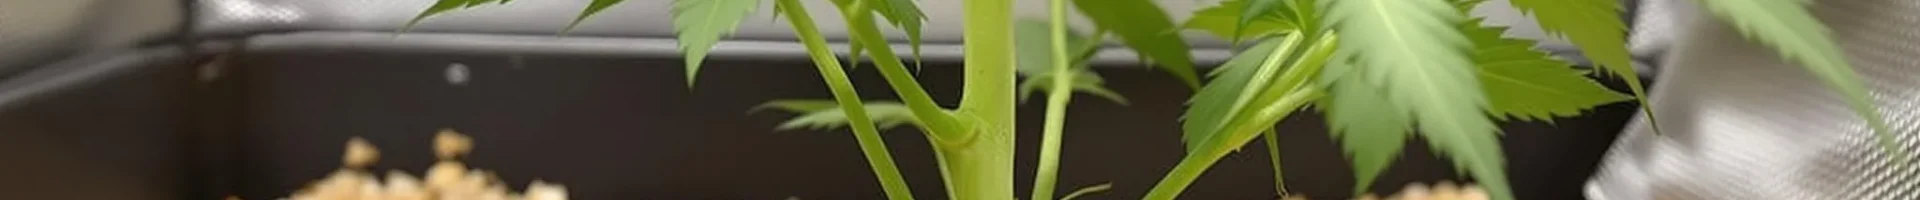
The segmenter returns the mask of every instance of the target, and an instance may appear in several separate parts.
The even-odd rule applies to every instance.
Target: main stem
[[[965,92],[957,116],[964,120],[971,120],[972,132],[970,142],[935,147],[946,162],[949,175],[949,187],[953,190],[951,199],[978,200],[1009,200],[1015,198],[1013,176],[1015,70],[1012,23],[1012,0],[963,0],[964,19],[963,28],[965,74],[963,86]]]
[[[1071,85],[1076,75],[1070,73],[1070,60],[1066,40],[1067,32],[1066,23],[1065,0],[1050,0],[1050,29],[1052,61],[1052,88],[1048,89],[1048,96],[1042,142],[1033,188],[1030,199],[1035,200],[1048,200],[1052,199],[1057,180],[1059,155],[1066,114],[1066,109],[1071,100]]]
[[[848,120],[864,155],[889,198],[896,200],[913,200],[912,194],[900,174],[887,148],[866,111],[850,80],[841,68],[838,60],[828,47],[824,38],[820,35],[803,5],[796,0],[778,0],[775,8],[789,14],[787,18],[792,26],[797,36],[805,45],[820,74],[825,80],[843,112],[847,114]]]

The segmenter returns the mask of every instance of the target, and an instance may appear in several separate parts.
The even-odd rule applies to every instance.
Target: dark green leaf
[[[1843,52],[1828,34],[1829,29],[1805,9],[1805,1],[1795,0],[1742,0],[1738,1],[1716,0],[1701,0],[1702,6],[1713,12],[1722,20],[1726,21],[1752,40],[1774,47],[1776,51],[1788,60],[1797,62],[1839,94],[1842,98],[1868,125],[1875,132],[1881,147],[1903,163],[1908,163],[1905,150],[1899,147],[1876,107],[1864,82],[1852,68]]]
[[[1485,117],[1487,103],[1467,50],[1473,47],[1456,26],[1465,21],[1465,15],[1443,0],[1342,0],[1319,2],[1326,12],[1326,21],[1340,33],[1340,58],[1352,58],[1350,69],[1328,71],[1344,71],[1345,75],[1334,80],[1335,95],[1375,95],[1366,100],[1335,97],[1334,106],[1357,104],[1386,109],[1363,112],[1329,109],[1330,113],[1338,115],[1353,114],[1377,115],[1367,117],[1411,119],[1436,152],[1451,158],[1457,167],[1471,173],[1495,200],[1513,200],[1505,174],[1505,163],[1492,120]],[[1393,126],[1384,124],[1355,124],[1352,120],[1339,122],[1336,127]],[[1387,105],[1361,104],[1347,101],[1379,101]],[[1356,145],[1348,149],[1385,149]]]
[[[471,0],[438,0],[428,8],[424,10],[402,27],[403,32],[412,28],[421,21],[428,17],[456,9],[461,8]]]
[[[777,130],[793,130],[797,129],[824,130],[844,127],[848,124],[846,112],[838,107],[837,103],[832,100],[774,100],[755,107],[755,111],[765,109],[777,109],[801,114],[801,115],[784,122],[775,129]],[[907,107],[896,102],[872,101],[864,103],[867,112],[880,130],[889,129],[900,125],[915,124],[920,124]]]
[[[1142,58],[1150,59],[1190,87],[1199,88],[1199,80],[1192,65],[1192,59],[1186,42],[1179,34],[1171,19],[1160,7],[1150,0],[1074,0],[1074,5],[1097,26],[1117,34],[1123,42],[1139,52]]]
[[[1286,21],[1272,18],[1256,18],[1243,26],[1237,22],[1243,10],[1244,2],[1239,0],[1220,1],[1220,4],[1195,11],[1192,17],[1183,23],[1182,27],[1188,29],[1197,29],[1205,31],[1217,37],[1237,41],[1247,39],[1263,37],[1267,35],[1292,30],[1294,26]],[[1234,30],[1241,31],[1236,34]]]
[[[1585,72],[1573,68],[1568,63],[1555,59],[1549,54],[1533,49],[1535,41],[1501,37],[1507,28],[1481,25],[1480,20],[1473,20],[1461,25],[1462,32],[1473,41],[1476,48],[1473,55],[1478,71],[1479,78],[1488,97],[1489,109],[1497,119],[1506,120],[1510,116],[1523,120],[1550,120],[1555,117],[1570,117],[1596,106],[1632,99],[1628,96],[1619,94],[1584,76]]]
[[[692,87],[701,63],[709,50],[724,36],[736,30],[738,25],[758,7],[758,0],[675,0],[671,13],[673,18],[680,51],[684,54],[688,86]],[[595,0],[593,5],[601,5],[604,1],[606,6],[591,6],[587,8],[589,12],[583,12],[579,20],[595,12],[621,0]]]

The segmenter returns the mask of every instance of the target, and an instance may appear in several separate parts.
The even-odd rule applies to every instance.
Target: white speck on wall
[[[466,65],[459,63],[453,63],[448,65],[444,72],[446,81],[451,85],[464,86],[469,80],[470,71]]]

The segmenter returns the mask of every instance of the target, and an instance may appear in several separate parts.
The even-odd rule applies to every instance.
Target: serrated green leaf
[[[1193,67],[1192,60],[1186,41],[1180,36],[1170,17],[1156,4],[1150,0],[1074,0],[1075,7],[1101,29],[1111,31],[1120,37],[1123,42],[1138,52],[1145,59],[1150,59],[1162,69],[1167,71],[1191,88],[1199,88],[1199,80]]]
[[[1277,20],[1273,18],[1257,18],[1244,25],[1238,24],[1245,2],[1240,0],[1221,1],[1218,5],[1201,9],[1194,12],[1192,17],[1183,23],[1182,27],[1186,29],[1199,29],[1220,38],[1236,41],[1261,37],[1294,29],[1293,25],[1284,20]],[[1234,30],[1241,31],[1236,34]]]
[[[769,101],[753,108],[749,112],[767,109],[776,109],[801,114],[777,126],[775,130],[794,130],[798,129],[819,130],[833,129],[847,126],[848,122],[846,112],[838,108],[838,103],[832,100],[790,100]],[[864,103],[866,111],[879,129],[884,130],[903,125],[920,123],[905,106],[896,102],[873,101]]]
[[[1386,97],[1366,82],[1348,81],[1334,85],[1327,103],[1323,104],[1332,137],[1341,141],[1341,145],[1353,164],[1355,183],[1354,192],[1357,194],[1367,192],[1380,173],[1384,172],[1399,156],[1406,144],[1407,137],[1411,134],[1410,117],[1394,104],[1387,101]],[[1338,68],[1351,66],[1329,66],[1329,68]]]
[[[1494,200],[1513,200],[1505,174],[1505,164],[1492,120],[1484,116],[1487,103],[1467,50],[1473,45],[1456,27],[1465,20],[1465,14],[1457,11],[1445,0],[1343,0],[1321,2],[1328,24],[1341,33],[1340,58],[1353,58],[1349,69],[1344,69],[1345,76],[1334,81],[1335,95],[1377,94],[1387,105],[1368,105],[1394,110],[1376,110],[1357,114],[1377,114],[1384,118],[1404,115],[1413,122],[1435,151],[1451,158],[1456,166],[1470,173],[1486,188]],[[1379,124],[1345,124],[1352,121],[1343,121],[1338,127],[1383,126]],[[1351,104],[1355,98],[1337,98],[1333,105]],[[1346,111],[1330,109],[1332,113],[1344,115]],[[1374,149],[1380,147],[1347,147],[1351,149]]]
[[[1481,20],[1476,19],[1461,24],[1460,29],[1474,44],[1473,62],[1477,65],[1479,79],[1486,94],[1490,112],[1499,120],[1508,120],[1509,116],[1525,121],[1548,121],[1556,117],[1573,117],[1596,106],[1628,100],[1632,98],[1615,92],[1597,82],[1584,76],[1585,72],[1575,69],[1569,63],[1553,58],[1550,54],[1533,49],[1535,42],[1530,40],[1503,37],[1506,27],[1482,25]]]
[[[415,26],[421,21],[428,17],[463,7],[471,0],[438,0],[432,5],[417,15],[401,28],[402,32],[412,29]]]
[[[684,55],[686,67],[687,83],[689,87],[693,86],[699,67],[710,49],[724,36],[732,33],[746,16],[751,15],[758,6],[759,0],[675,0],[671,11],[679,44],[678,48]],[[592,13],[599,11],[593,6],[588,6],[588,12],[583,12],[579,19],[583,19]],[[593,4],[598,5],[604,2],[609,6],[622,0],[595,0]],[[606,6],[597,6],[603,10]]]
[[[563,35],[570,32],[580,24],[590,17],[612,6],[624,1],[625,0],[593,0],[583,9],[581,13],[577,14],[575,18],[561,31]],[[676,27],[678,27],[678,10],[682,2],[691,1],[693,0],[675,0],[675,11]],[[724,13],[715,13],[719,15]]]
[[[914,59],[914,66],[916,71],[921,70],[922,46],[923,41],[922,36],[922,25],[925,20],[926,16],[918,7],[914,0],[884,0],[888,3],[882,13],[885,18],[891,23],[905,32],[908,37],[911,52]]]
[[[789,112],[800,113],[806,113],[838,108],[838,103],[832,100],[790,99],[786,100],[775,100],[766,102],[749,109],[749,113],[757,112],[768,109],[776,109]]]
[[[1509,0],[1512,6],[1523,13],[1533,15],[1542,30],[1551,35],[1564,38],[1579,48],[1584,55],[1607,73],[1623,79],[1640,105],[1650,125],[1657,134],[1660,129],[1654,117],[1653,110],[1647,100],[1645,90],[1633,65],[1630,52],[1626,48],[1626,24],[1621,16],[1621,1],[1617,0]],[[1466,6],[1455,5],[1462,9],[1470,9],[1472,4],[1480,2],[1480,0],[1458,1]]]
[[[1907,152],[1899,147],[1880,114],[1864,82],[1853,69],[1843,52],[1828,34],[1829,29],[1812,15],[1805,7],[1806,1],[1796,0],[1745,0],[1737,1],[1715,0],[1701,0],[1701,6],[1713,12],[1722,20],[1728,22],[1748,38],[1772,47],[1787,60],[1797,62],[1839,94],[1854,112],[1862,118],[1875,133],[1882,148],[1902,163],[1909,163]]]

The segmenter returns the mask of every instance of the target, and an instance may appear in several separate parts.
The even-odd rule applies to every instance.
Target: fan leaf
[[[1564,38],[1578,47],[1585,56],[1597,63],[1602,70],[1625,81],[1634,97],[1639,103],[1644,115],[1656,134],[1660,129],[1650,104],[1648,103],[1645,90],[1633,65],[1631,55],[1626,46],[1626,24],[1621,16],[1621,1],[1617,0],[1509,0],[1510,5],[1525,14],[1532,14],[1541,29],[1550,35]],[[1467,6],[1459,6],[1464,9],[1479,1],[1460,1]]]
[[[1350,114],[1392,119],[1409,119],[1437,152],[1451,158],[1456,166],[1472,174],[1489,192],[1493,199],[1513,200],[1504,170],[1504,161],[1492,120],[1484,116],[1487,103],[1467,50],[1473,45],[1455,26],[1465,21],[1465,14],[1458,12],[1445,0],[1343,0],[1319,2],[1326,14],[1326,22],[1341,33],[1339,61],[1350,61],[1349,69],[1331,70],[1340,76],[1334,81],[1335,95],[1348,95],[1349,98],[1334,98],[1333,105],[1372,106],[1374,110],[1354,111],[1330,109],[1330,115],[1346,115]],[[1370,147],[1364,145],[1400,145],[1388,143],[1369,143],[1345,147],[1357,156],[1379,154],[1372,152],[1386,147]],[[1335,127],[1394,126],[1383,124],[1358,124],[1354,119],[1336,122]],[[1364,100],[1352,95],[1376,95]],[[1367,104],[1367,100],[1386,105]]]
[[[1533,49],[1535,41],[1502,37],[1506,27],[1485,26],[1477,19],[1461,24],[1460,29],[1474,44],[1473,60],[1478,68],[1478,76],[1487,95],[1488,109],[1498,119],[1507,121],[1510,117],[1525,121],[1550,120],[1556,117],[1573,117],[1596,106],[1628,100],[1632,98],[1613,91],[1595,81],[1584,76],[1585,72],[1573,68],[1568,63],[1555,59],[1549,54]]]
[[[684,55],[688,87],[693,86],[698,71],[708,52],[724,36],[732,33],[745,18],[750,15],[758,8],[759,0],[675,0],[671,12],[674,23],[675,32],[678,38],[678,48]],[[621,0],[595,0],[594,5],[603,2],[617,2]],[[597,11],[591,5],[588,12],[583,12],[583,16]]]
[[[1171,19],[1160,7],[1151,0],[1074,0],[1075,7],[1101,29],[1112,31],[1126,44],[1140,53],[1142,58],[1149,59],[1190,87],[1199,89],[1199,80],[1195,72],[1187,43],[1178,32]]]
[[[1839,94],[1849,106],[1875,133],[1882,148],[1894,157],[1901,159],[1899,163],[1909,163],[1906,151],[1899,147],[1874,103],[1864,82],[1853,69],[1843,52],[1828,34],[1829,29],[1805,9],[1805,1],[1797,0],[1701,0],[1701,5],[1736,28],[1748,38],[1772,47],[1787,60],[1797,62]]]

